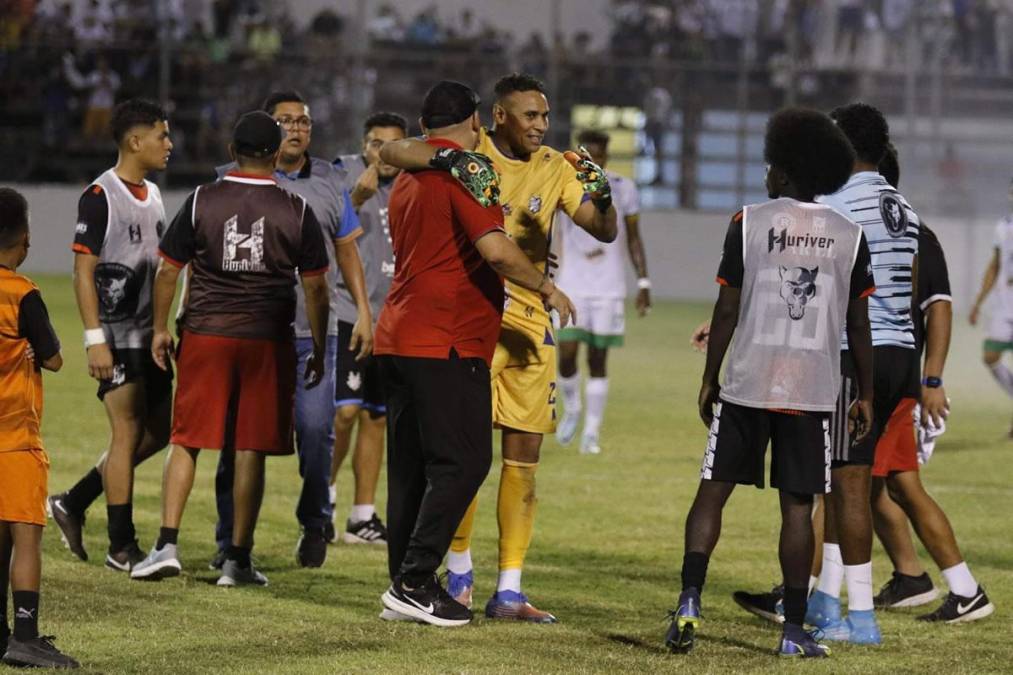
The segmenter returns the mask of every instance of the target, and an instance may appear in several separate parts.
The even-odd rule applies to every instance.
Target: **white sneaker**
[[[132,567],[130,573],[131,579],[146,580],[159,580],[164,578],[178,576],[181,571],[181,565],[178,559],[177,546],[173,544],[167,544],[161,549],[153,548],[146,558]]]
[[[556,434],[556,439],[559,444],[566,446],[570,444],[576,435],[579,422],[579,415],[566,412],[565,411],[557,427]]]
[[[217,580],[217,585],[223,587],[231,587],[243,585],[249,585],[268,586],[268,578],[256,569],[251,562],[250,566],[246,568],[240,567],[235,560],[227,559],[223,565],[221,577]]]
[[[601,453],[601,447],[600,447],[597,434],[584,434],[581,439],[580,454],[587,455],[597,455]]]

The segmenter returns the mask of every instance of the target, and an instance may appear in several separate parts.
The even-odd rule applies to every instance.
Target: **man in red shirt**
[[[489,471],[492,453],[492,411],[489,369],[500,329],[504,298],[502,276],[521,287],[539,292],[549,309],[558,310],[561,324],[565,326],[574,311],[571,301],[533,264],[503,230],[503,213],[499,206],[481,207],[451,174],[433,170],[399,175],[389,201],[390,227],[396,263],[395,276],[376,328],[374,347],[385,383],[388,418],[388,551],[391,586],[383,595],[384,619],[409,618],[440,626],[460,626],[471,621],[472,612],[452,598],[438,582],[436,571],[448,549],[457,526]],[[458,158],[465,171],[482,169],[479,160],[469,163],[464,149],[475,150],[479,136],[478,96],[467,85],[443,80],[426,93],[420,123],[429,143]]]

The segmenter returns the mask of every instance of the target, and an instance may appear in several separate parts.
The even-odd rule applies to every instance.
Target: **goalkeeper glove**
[[[440,148],[430,160],[429,164],[432,168],[448,172],[461,183],[470,194],[483,206],[498,205],[500,195],[499,178],[490,159],[483,154],[451,148]]]
[[[563,155],[577,171],[577,178],[585,192],[589,194],[595,207],[602,213],[606,213],[612,204],[611,187],[605,171],[591,159],[590,154],[585,147],[579,146],[579,154],[569,150]]]

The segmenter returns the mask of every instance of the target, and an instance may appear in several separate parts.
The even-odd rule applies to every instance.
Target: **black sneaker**
[[[387,530],[377,514],[375,512],[373,516],[369,521],[362,521],[354,523],[349,520],[346,525],[346,530],[342,538],[345,543],[356,544],[367,544],[386,545],[388,540]]]
[[[318,568],[324,564],[327,554],[327,541],[322,528],[304,528],[296,548],[296,560],[299,565],[306,568]]]
[[[995,608],[988,598],[980,584],[974,596],[970,597],[959,596],[952,592],[948,594],[942,605],[932,613],[917,617],[919,621],[954,623],[969,622],[984,618],[992,614]]]
[[[42,636],[29,640],[19,640],[13,636],[8,639],[6,652],[1,660],[6,664],[14,666],[67,669],[75,669],[79,667],[79,663],[74,659],[60,652],[53,643],[54,636]]]
[[[930,603],[938,597],[939,591],[934,586],[932,581],[927,572],[917,577],[902,574],[894,570],[891,578],[881,589],[874,599],[874,607],[879,608],[893,608],[916,607]]]
[[[83,528],[85,524],[85,516],[72,513],[65,507],[66,492],[48,497],[48,505],[51,516],[61,532],[61,539],[69,550],[82,561],[88,561],[88,556],[83,545]]]
[[[465,625],[473,619],[472,611],[452,598],[438,581],[437,577],[434,575],[418,587],[410,589],[406,588],[398,577],[381,597],[383,604],[386,608],[423,622],[442,627],[451,627]]]
[[[777,585],[769,593],[749,593],[745,591],[737,591],[733,593],[733,600],[746,611],[766,620],[780,624],[784,623],[783,597],[784,593],[784,585]]]
[[[108,568],[118,571],[130,572],[136,564],[144,560],[146,557],[145,553],[140,549],[136,540],[135,540],[119,551],[114,552],[110,550],[107,554],[105,564]]]
[[[214,557],[209,562],[207,567],[211,570],[222,570],[227,557],[227,553],[225,549],[218,549]]]

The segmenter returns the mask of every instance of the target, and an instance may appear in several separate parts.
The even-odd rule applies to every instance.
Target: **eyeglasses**
[[[295,129],[299,129],[308,131],[311,130],[313,124],[312,119],[307,116],[302,116],[297,118],[287,117],[281,117],[276,120],[282,128],[288,131]]]

